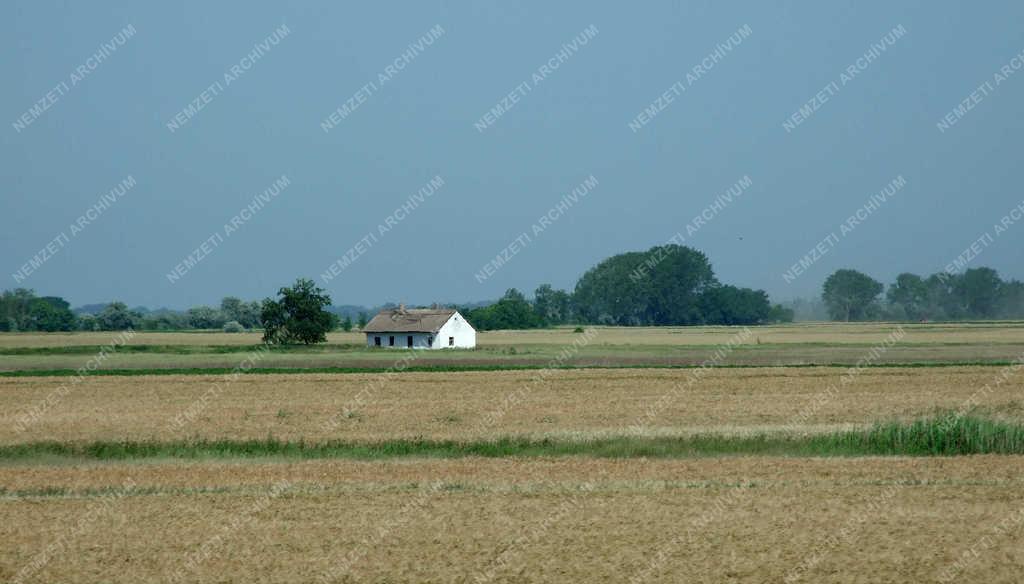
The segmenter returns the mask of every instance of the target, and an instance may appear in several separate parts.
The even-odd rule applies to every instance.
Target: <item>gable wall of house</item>
[[[442,348],[447,348],[450,336],[454,338],[454,348],[474,348],[476,345],[476,331],[464,319],[460,313],[456,312],[438,331],[438,336]]]

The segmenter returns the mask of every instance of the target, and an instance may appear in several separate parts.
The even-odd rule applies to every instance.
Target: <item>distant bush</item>
[[[584,333],[585,331],[583,327],[577,326],[574,330],[573,332],[576,333]]]
[[[228,333],[241,333],[246,331],[245,327],[236,321],[227,321],[223,326],[223,332]]]

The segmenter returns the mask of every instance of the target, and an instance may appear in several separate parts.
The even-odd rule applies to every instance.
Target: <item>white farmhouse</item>
[[[474,348],[476,344],[476,331],[464,318],[460,313],[453,309],[436,308],[420,309],[407,309],[401,304],[397,309],[380,311],[363,329],[366,334],[367,346],[372,347],[430,349],[457,348]]]

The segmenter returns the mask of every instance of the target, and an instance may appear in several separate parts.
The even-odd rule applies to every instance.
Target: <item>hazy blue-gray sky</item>
[[[744,175],[752,185],[684,242],[707,253],[721,281],[768,290],[776,300],[815,294],[832,269],[852,266],[888,283],[901,271],[938,272],[986,232],[994,236],[971,265],[990,265],[1006,277],[1024,278],[1024,220],[995,237],[992,226],[1024,200],[1020,177],[1024,122],[1024,5],[1018,2],[804,2],[508,3],[474,2],[340,3],[188,2],[183,6],[130,3],[5,2],[1,10],[0,163],[3,289],[22,285],[81,304],[121,298],[132,305],[184,307],[218,301],[223,295],[263,298],[302,274],[320,280],[323,272],[436,175],[445,183],[326,284],[336,303],[463,301],[496,297],[511,286],[529,291],[542,282],[570,288],[582,272],[610,254],[662,244]],[[482,283],[475,274],[591,174],[599,184]],[[290,184],[173,284],[166,275],[283,174]],[[907,184],[847,235],[838,226],[898,175]],[[137,184],[73,236],[69,226],[129,175]],[[840,239],[791,283],[782,274],[833,231]],[[289,32],[225,86],[225,74],[284,24]],[[13,274],[61,233],[67,240],[19,284]],[[167,124],[217,81],[222,88],[175,132]],[[371,81],[356,109],[327,133],[320,124]],[[444,31],[392,74],[385,69],[438,24]],[[483,132],[474,124],[512,92],[520,99]],[[695,76],[693,69],[744,26],[750,33]],[[134,32],[98,63],[90,58],[129,25]],[[974,92],[973,100],[944,132],[936,124]],[[538,80],[533,76],[562,50],[570,55]],[[657,114],[634,132],[629,123],[650,106]],[[809,116],[789,131],[783,126],[803,105]],[[901,25],[906,33],[888,45],[882,38]],[[590,26],[597,35],[566,50]],[[873,45],[887,46],[868,62],[862,59]],[[993,75],[1012,63],[997,87]]]

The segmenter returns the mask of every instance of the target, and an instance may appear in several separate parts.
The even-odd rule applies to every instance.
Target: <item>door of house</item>
[[[411,335],[407,336],[407,346],[408,348],[412,348],[413,346],[413,337],[414,336]]]

